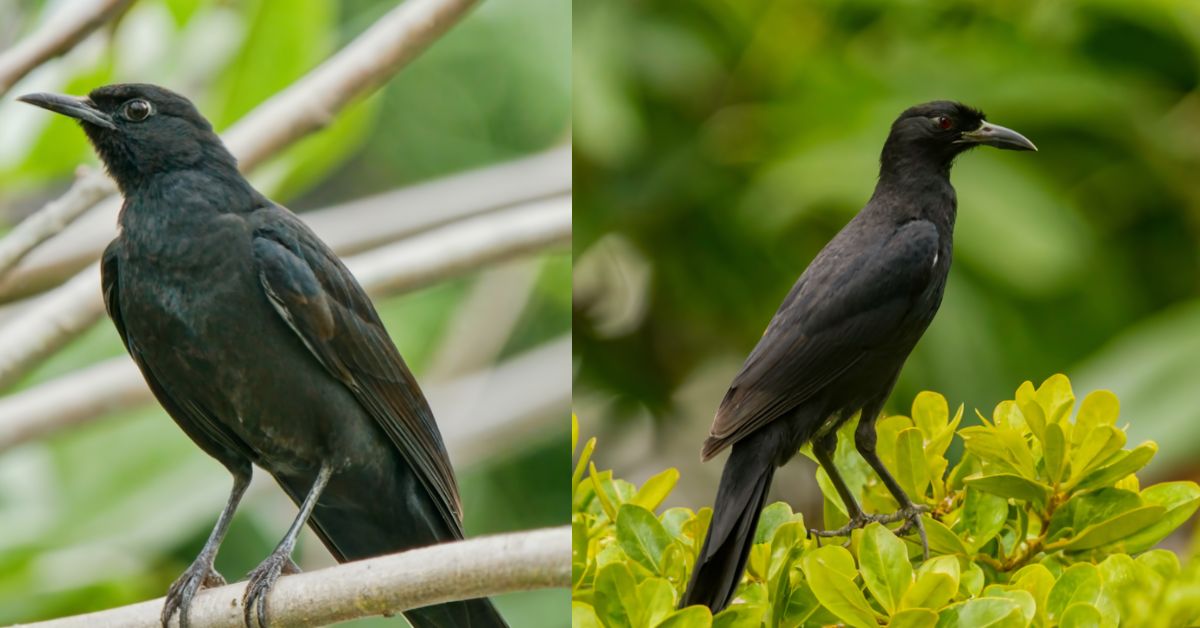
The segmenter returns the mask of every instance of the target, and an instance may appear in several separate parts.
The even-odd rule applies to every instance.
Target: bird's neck
[[[222,214],[250,211],[267,201],[233,168],[205,168],[164,172],[139,178],[136,185],[122,190],[125,198],[118,221],[126,235],[141,234],[159,238],[186,237]]]
[[[949,177],[950,163],[910,157],[896,161],[885,161],[881,169],[879,178],[873,197],[876,202],[870,205],[888,208],[889,218],[899,223],[914,219],[931,220],[947,238],[952,231],[956,217],[956,194]]]

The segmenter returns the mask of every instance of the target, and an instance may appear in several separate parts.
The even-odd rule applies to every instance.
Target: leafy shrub
[[[673,508],[654,514],[680,477],[676,469],[667,469],[638,488],[591,463],[596,439],[585,442],[573,474],[573,615],[575,628],[819,626],[827,625],[915,627],[920,626],[1188,626],[1200,621],[1200,564],[1181,565],[1174,552],[1152,548],[1190,518],[1200,504],[1200,487],[1191,482],[1166,482],[1142,488],[1134,474],[1148,463],[1158,448],[1150,441],[1125,450],[1126,432],[1117,426],[1119,400],[1107,390],[1089,393],[1072,419],[1075,398],[1067,377],[1056,374],[1037,388],[1027,381],[978,426],[959,429],[962,407],[951,417],[945,398],[929,391],[916,396],[910,416],[888,416],[877,423],[879,454],[908,494],[931,509],[924,519],[932,557],[924,562],[916,536],[900,539],[878,522],[831,543],[808,538],[803,518],[784,503],[772,503],[763,512],[735,603],[714,617],[704,606],[676,610],[711,519],[711,509]],[[834,461],[869,512],[891,512],[898,506],[853,448],[852,424],[841,433]],[[824,470],[816,476],[824,497],[824,528],[839,528],[848,518]],[[957,433],[966,450],[953,468],[945,455]]]

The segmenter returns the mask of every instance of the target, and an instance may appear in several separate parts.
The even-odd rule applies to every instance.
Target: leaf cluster
[[[998,403],[990,418],[979,415],[980,425],[960,429],[962,407],[952,417],[944,397],[927,391],[916,396],[910,416],[889,416],[877,422],[879,455],[911,497],[931,509],[924,519],[932,557],[924,562],[916,537],[901,539],[879,522],[823,545],[809,535],[802,516],[781,502],[764,509],[735,602],[715,617],[704,607],[676,609],[711,519],[711,509],[670,508],[654,514],[680,477],[675,469],[666,470],[639,487],[598,469],[591,460],[596,439],[583,444],[573,476],[573,613],[575,626],[645,627],[872,626],[1185,626],[1200,621],[1200,564],[1182,565],[1174,552],[1152,548],[1187,521],[1200,505],[1200,487],[1191,482],[1166,482],[1142,488],[1136,476],[1158,450],[1151,441],[1126,449],[1126,431],[1117,425],[1119,402],[1108,390],[1089,393],[1078,405],[1067,377],[1056,374],[1037,387],[1025,381],[1012,399]],[[897,505],[852,446],[853,424],[843,428],[834,462],[870,512],[890,512]],[[839,528],[846,520],[844,509],[823,469],[816,476],[823,493],[825,528]],[[946,455],[957,435],[965,450],[953,466]]]

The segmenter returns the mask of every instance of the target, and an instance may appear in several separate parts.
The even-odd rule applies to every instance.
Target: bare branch
[[[390,614],[439,603],[542,588],[568,588],[571,583],[571,527],[560,527],[478,538],[427,547],[280,578],[270,596],[267,608],[274,624],[289,626],[317,626],[358,618]],[[29,628],[158,628],[162,598],[115,609],[25,625]],[[210,627],[242,628],[242,601],[244,582],[202,591],[191,605],[191,623]]]
[[[37,31],[0,55],[0,96],[4,95],[14,85],[30,72],[48,60],[68,52],[77,44],[128,6],[133,0],[93,0],[85,2],[73,2],[65,6]]]
[[[77,182],[62,196],[54,200],[19,224],[0,243],[0,277],[4,276],[30,251],[46,240],[60,232],[89,208],[111,194],[111,183],[103,176],[90,169],[80,168],[77,174]]]
[[[361,95],[373,91],[462,18],[476,4],[476,0],[408,0],[392,10],[333,57],[243,117],[225,135],[227,145],[239,159],[243,170],[251,169],[263,160],[298,139],[329,124],[337,112]]]
[[[239,167],[246,172],[298,139],[324,127],[349,102],[374,90],[414,58],[474,6],[476,0],[408,0],[384,16],[365,32],[325,62],[239,120],[224,136],[225,142],[239,161]],[[96,203],[89,195],[79,193],[75,188],[83,186],[97,188],[104,198],[116,192],[115,185],[101,173],[82,177],[59,201],[58,215],[77,217]],[[18,254],[6,265],[0,265],[0,276],[41,241],[14,250]],[[38,232],[44,239],[54,234],[43,230]]]
[[[571,232],[569,197],[559,197],[463,220],[352,258],[347,264],[365,286],[374,293],[392,293],[416,288],[491,263],[569,241]],[[94,265],[70,281],[45,295],[0,330],[0,389],[8,386],[93,324],[103,315],[103,303],[100,291],[98,267]]]
[[[433,180],[315,211],[305,212],[302,216],[326,243],[342,254],[350,254],[370,249],[432,227],[515,204],[569,192],[571,188],[570,147],[560,147],[542,153]],[[115,225],[119,204],[115,199],[96,207],[63,232],[28,255],[12,273],[0,281],[0,303],[10,302],[57,285],[96,259],[116,233]]]

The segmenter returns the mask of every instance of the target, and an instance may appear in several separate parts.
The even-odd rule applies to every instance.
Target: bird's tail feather
[[[702,605],[709,607],[715,613],[726,607],[731,600],[743,573],[761,511],[764,507],[775,468],[771,458],[755,451],[753,447],[740,447],[735,445],[724,468],[714,506],[713,517],[681,606]]]
[[[490,600],[485,597],[458,602],[454,602],[410,610],[404,613],[405,617],[414,628],[507,628],[508,626]]]

